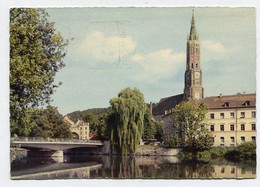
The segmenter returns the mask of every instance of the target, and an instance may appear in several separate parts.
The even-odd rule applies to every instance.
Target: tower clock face
[[[200,73],[199,72],[195,72],[195,78],[200,78]]]

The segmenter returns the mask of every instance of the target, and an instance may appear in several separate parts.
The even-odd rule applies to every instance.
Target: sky
[[[161,98],[183,93],[184,85],[184,76],[186,60],[186,42],[190,27],[192,8],[50,8],[45,10],[50,14],[49,20],[55,23],[56,28],[64,38],[74,38],[67,48],[67,54],[64,59],[65,67],[56,74],[55,81],[63,83],[52,97],[53,99],[52,105],[57,106],[59,111],[64,115],[70,112],[92,108],[108,107],[110,99],[117,96],[118,92],[127,87],[136,87],[144,94],[146,102],[158,102]],[[215,96],[221,93],[227,95],[243,92],[252,93],[256,92],[256,45],[255,8],[195,8],[196,29],[200,36],[202,77],[205,96]]]

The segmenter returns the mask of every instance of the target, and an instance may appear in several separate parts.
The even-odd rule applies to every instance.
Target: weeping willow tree
[[[143,133],[144,116],[146,108],[143,95],[137,88],[131,89],[132,88],[127,88],[121,91],[120,91],[117,98],[113,98],[109,101],[113,111],[113,116],[114,120],[110,127],[111,136],[110,136],[112,147],[116,149],[119,154],[126,155],[130,153],[134,153],[141,138]]]

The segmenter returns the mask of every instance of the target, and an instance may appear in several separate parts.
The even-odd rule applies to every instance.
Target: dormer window
[[[229,102],[225,102],[224,105],[224,107],[229,107]]]
[[[250,105],[250,101],[246,101],[244,104],[245,106],[249,106]]]

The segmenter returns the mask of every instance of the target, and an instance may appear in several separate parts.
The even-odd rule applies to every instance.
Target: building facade
[[[182,101],[193,100],[197,100],[199,104],[204,104],[208,106],[208,117],[205,121],[209,126],[209,128],[213,135],[214,146],[235,146],[245,142],[256,140],[256,94],[244,94],[246,93],[225,96],[220,94],[219,96],[209,97],[204,97],[204,90],[202,84],[202,71],[200,57],[200,45],[199,36],[196,31],[194,13],[193,11],[190,32],[187,38],[186,65],[184,88],[183,94],[176,95],[164,98],[162,98],[152,112],[155,120],[163,122],[163,140],[167,142],[171,138],[175,132],[173,125],[173,108]]]
[[[63,120],[64,120],[64,122],[68,124],[71,131],[74,139],[76,139],[89,140],[90,138],[90,134],[89,123],[84,122],[83,120],[79,120],[75,123],[68,117],[70,116],[65,116]]]
[[[206,104],[208,107],[208,112],[207,119],[204,121],[209,125],[209,129],[213,135],[214,146],[235,146],[247,142],[252,141],[256,141],[256,94],[242,94],[238,94],[225,96],[221,95],[213,97],[207,97],[199,101],[200,104]]]

